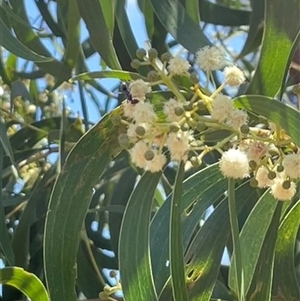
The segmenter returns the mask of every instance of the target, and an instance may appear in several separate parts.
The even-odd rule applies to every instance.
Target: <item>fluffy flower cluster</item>
[[[178,57],[173,57],[175,58],[171,58],[168,64],[168,70],[171,75],[184,75],[188,74],[188,69],[189,71],[190,66],[189,62],[185,59]]]
[[[279,127],[271,124],[267,127],[261,128],[250,123],[248,114],[243,110],[235,108],[234,104],[231,98],[221,93],[225,86],[236,87],[244,83],[245,77],[242,71],[236,66],[226,66],[225,54],[222,50],[214,46],[206,46],[196,53],[195,62],[201,70],[205,72],[209,83],[211,71],[223,69],[224,82],[210,94],[207,90],[201,89],[198,76],[195,72],[190,74],[191,91],[187,94],[186,87],[176,87],[177,80],[173,76],[189,76],[190,63],[182,57],[173,57],[167,53],[163,54],[160,61],[156,50],[149,50],[147,55],[145,50],[140,50],[137,57],[147,63],[155,69],[150,71],[147,77],[151,84],[141,80],[132,81],[129,86],[128,101],[123,103],[124,117],[123,123],[127,124],[127,133],[119,139],[121,145],[128,149],[133,163],[138,167],[153,172],[159,172],[170,161],[177,162],[181,161],[188,162],[194,166],[199,166],[207,153],[216,150],[222,154],[219,164],[220,171],[224,177],[236,179],[250,178],[250,184],[254,187],[267,188],[275,199],[282,201],[292,199],[296,192],[296,183],[300,178],[300,152],[285,139],[278,135]],[[151,85],[164,85],[173,96],[167,100],[154,98],[154,103],[146,99]],[[225,137],[214,143],[211,139],[219,129],[225,132]],[[137,60],[133,64],[137,66],[141,63]]]
[[[165,153],[169,150],[171,161],[181,162],[187,160],[190,147],[191,131],[182,131],[177,122],[184,116],[184,107],[182,102],[172,98],[165,102],[163,108],[164,117],[167,123],[158,122],[158,117],[152,104],[145,99],[146,92],[148,91],[148,84],[140,80],[130,83],[130,93],[132,93],[132,87],[137,96],[139,90],[139,100],[136,104],[129,101],[123,102],[123,108],[124,116],[128,123],[127,131],[125,140],[129,142],[129,145],[133,145],[129,150],[132,162],[138,167],[153,172],[159,172],[167,162]],[[174,123],[179,127],[174,130]],[[173,130],[170,129],[172,124]],[[138,87],[140,89],[134,90]]]
[[[206,46],[202,48],[196,53],[196,64],[204,71],[212,71],[220,69],[224,67],[225,63],[225,58],[224,51],[215,46]]]
[[[219,94],[213,99],[212,104],[212,110],[211,114],[212,118],[216,120],[221,123],[224,123],[236,130],[239,131],[242,126],[248,123],[248,117],[247,113],[241,110],[237,109],[236,110],[233,106],[232,100],[229,97]]]
[[[300,179],[300,173],[299,169],[300,161],[299,153],[287,155],[284,160],[282,166],[270,166],[269,161],[263,160],[268,154],[268,146],[260,142],[253,142],[250,143],[247,151],[233,148],[223,153],[219,164],[220,170],[224,176],[228,178],[241,179],[249,177],[251,172],[251,162],[256,162],[254,170],[254,178],[250,181],[253,185],[259,188],[270,188],[270,192],[276,200],[283,201],[289,200],[296,194],[296,184],[290,179]],[[268,164],[264,163],[262,162],[269,162]]]

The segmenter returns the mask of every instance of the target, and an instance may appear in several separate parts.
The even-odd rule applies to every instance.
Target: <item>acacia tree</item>
[[[300,216],[299,183],[300,171],[299,144],[299,60],[300,0],[207,1],[144,0],[138,1],[150,42],[143,49],[138,48],[125,9],[125,1],[72,0],[66,1],[35,0],[40,17],[32,23],[27,0],[0,1],[0,41],[2,46],[0,63],[1,147],[0,257],[4,266],[0,271],[0,282],[4,284],[1,300],[19,300],[24,294],[32,300],[58,300],[73,301],[79,298],[134,301],[141,300],[233,300],[300,300],[299,282],[300,272],[299,226]],[[75,85],[83,116],[79,118],[67,108],[63,95]],[[92,104],[99,110],[100,121],[94,125],[89,122],[88,109]],[[91,55],[98,55],[101,60],[98,71],[90,72],[88,67]],[[118,83],[111,91],[103,83],[102,78],[114,78]],[[229,42],[238,35],[242,36],[237,43],[244,45],[238,53]],[[82,42],[80,26],[86,26],[89,36]],[[115,110],[109,110],[111,102],[116,104]],[[224,254],[230,259],[222,262]]]

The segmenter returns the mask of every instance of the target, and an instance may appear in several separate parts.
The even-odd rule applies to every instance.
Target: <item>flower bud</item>
[[[172,122],[169,127],[170,132],[178,132],[180,130],[180,126],[179,123],[175,122]]]
[[[120,134],[118,137],[118,139],[119,145],[125,149],[127,149],[129,147],[130,141],[129,143],[129,138],[127,134]]]
[[[154,48],[150,48],[152,49],[149,49],[148,53],[149,59],[154,59],[158,57],[158,51]]]
[[[272,180],[276,178],[276,172],[272,171],[271,170],[268,174],[268,178],[271,180]]]
[[[138,69],[140,66],[141,62],[137,59],[133,59],[131,63],[131,67],[135,69]]]
[[[184,131],[188,131],[190,128],[188,124],[186,123],[185,123],[181,126],[181,130]]]
[[[289,180],[285,180],[282,184],[282,187],[285,189],[289,189],[291,186],[291,182]]]
[[[197,131],[200,132],[204,131],[207,127],[206,127],[205,123],[201,122],[197,122],[196,127]]]
[[[168,52],[166,52],[162,54],[161,57],[161,61],[164,62],[168,62],[172,57],[172,55]]]
[[[146,130],[144,126],[140,125],[136,127],[135,131],[138,136],[144,136],[146,132]]]
[[[248,125],[246,124],[245,124],[241,126],[240,130],[242,134],[248,134],[250,130]]]
[[[253,160],[250,160],[249,163],[249,167],[253,170],[257,167],[257,163]]]
[[[284,168],[283,165],[278,165],[277,168],[277,172],[283,172]]]
[[[254,178],[253,177],[250,181],[250,186],[254,188],[258,186],[258,181]]]
[[[139,48],[138,50],[137,48],[136,54],[137,58],[141,59],[141,60],[145,58],[143,57],[145,57],[147,53],[145,49],[143,48]]]
[[[176,107],[174,110],[176,116],[182,116],[184,112],[184,109],[181,107]]]
[[[147,161],[151,161],[155,156],[154,152],[153,151],[149,149],[150,150],[148,150],[145,152],[144,157]]]

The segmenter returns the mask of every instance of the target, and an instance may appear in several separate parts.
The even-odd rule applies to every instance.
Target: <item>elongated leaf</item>
[[[64,12],[68,17],[66,24],[67,30],[66,49],[64,55],[63,61],[69,66],[72,68],[74,67],[77,61],[78,56],[80,49],[79,34],[79,25],[80,17],[77,5],[76,0],[69,0],[66,5],[67,11]]]
[[[244,278],[244,286],[245,292],[247,292],[251,283],[252,279],[259,257],[261,249],[266,238],[266,234],[270,226],[277,203],[273,196],[267,191],[259,200],[248,217],[244,226],[240,234],[241,249],[241,253],[243,262]],[[233,291],[237,291],[237,282],[236,276],[232,267],[234,267],[235,256],[234,255],[231,261],[231,265],[229,271],[229,284]],[[249,241],[251,241],[251,246],[249,245]],[[259,224],[259,227],[256,226]]]
[[[153,9],[151,5],[150,1],[144,0],[137,0],[137,1],[139,8],[143,14],[145,19],[145,25],[148,36],[148,37],[152,37],[155,29],[154,22],[154,14]]]
[[[115,69],[121,69],[120,63],[116,54],[114,47],[112,43],[112,38],[110,35],[110,31],[106,24],[105,13],[98,0],[84,0],[86,1],[77,0],[77,3],[80,14],[86,24],[87,28],[89,32],[92,44],[101,57],[110,68]]]
[[[138,183],[131,196],[126,207],[121,227],[119,246],[119,266],[122,282],[122,288],[125,300],[130,301],[142,300],[157,301],[157,295],[154,286],[151,268],[149,241],[149,230],[151,209],[155,190],[162,173],[153,173],[147,172],[142,177]]]
[[[175,0],[167,0],[163,1],[159,0],[151,0],[152,5],[155,13],[160,21],[164,26],[168,32],[172,35],[175,40],[183,46],[190,52],[194,53],[202,47],[211,44],[207,38],[196,23],[189,17],[184,8],[179,1]]]
[[[225,197],[218,206],[214,210],[202,227],[195,236],[186,254],[187,266],[187,275],[189,276],[190,286],[190,296],[191,300],[200,301],[206,301],[210,299],[219,270],[222,257],[230,232],[228,205],[228,201]],[[255,202],[257,195],[257,191],[250,186],[249,183],[244,183],[236,188],[237,211],[239,214],[244,211],[245,207],[251,207]],[[221,299],[221,296],[215,296]]]
[[[199,0],[200,12],[200,17],[202,22],[211,23],[216,25],[231,26],[235,26],[248,25],[250,17],[250,12],[248,11],[230,8],[226,6],[215,3],[208,0]]]
[[[260,44],[261,43],[264,26],[263,20],[264,18],[265,5],[265,1],[257,0],[252,0],[251,2],[252,10],[250,18],[250,27],[248,33],[248,35],[242,50],[239,55],[237,59],[242,57],[255,50]]]
[[[170,272],[171,276],[172,288],[174,300],[183,301],[188,300],[187,291],[186,292],[185,274],[183,256],[182,236],[181,221],[181,210],[180,205],[181,197],[182,183],[184,176],[184,162],[181,162],[178,169],[174,185],[174,191],[172,196],[170,216],[170,232],[169,236]]]
[[[293,44],[297,36],[300,29],[300,23],[294,21],[299,19],[300,2],[296,0],[289,0],[285,1],[277,0],[265,0],[265,24],[262,48],[259,63],[254,76],[247,90],[247,94],[260,94],[270,96],[272,97],[276,95],[282,84],[285,73],[285,69],[289,67],[290,52],[293,48]],[[281,16],[289,16],[288,18],[284,18]]]
[[[299,231],[300,221],[300,198],[289,211],[284,218],[281,223],[279,227],[278,236],[276,244],[275,271],[275,283],[274,288],[275,294],[279,296],[284,295],[287,300],[298,300],[300,295],[299,283],[296,276],[295,272],[294,259],[295,253],[294,253],[296,241],[297,233]]]
[[[288,134],[297,145],[300,145],[299,124],[300,116],[300,112],[295,109],[276,100],[265,96],[255,95],[249,95],[247,96],[242,96],[234,99],[234,103],[236,107],[243,108],[254,112],[267,118],[271,121],[275,123],[280,125]]]
[[[138,79],[142,79],[146,80],[146,78],[142,76],[137,73],[124,71],[112,70],[108,71],[100,71],[88,72],[77,75],[70,80],[73,82],[77,80],[84,80],[86,81],[97,78],[116,78],[125,81],[135,80]]]
[[[195,229],[199,222],[199,218],[207,208],[220,198],[226,189],[226,182],[220,174],[218,164],[214,164],[204,169],[190,177],[183,183],[181,205],[183,246],[185,250],[189,243]],[[169,278],[170,272],[168,264],[169,256],[168,250],[169,242],[169,233],[170,211],[171,196],[169,196],[154,217],[151,223],[151,257],[156,259],[152,261],[153,275],[157,293],[160,294]]]
[[[121,114],[121,109],[119,108],[107,115],[81,138],[71,152],[68,157],[60,175],[58,177],[51,196],[45,227],[44,246],[44,261],[46,278],[50,296],[52,300],[57,300],[72,301],[76,300],[75,292],[76,268],[76,259],[79,240],[79,233],[85,217],[93,191],[94,184],[111,160],[111,155],[117,155],[120,150],[117,139],[120,129],[111,123],[112,116]],[[57,273],[58,269],[62,272]]]
[[[135,171],[131,168],[130,168],[124,172],[124,173],[120,178],[119,182],[115,185],[115,189],[112,195],[110,206],[117,206],[123,208],[123,211],[119,212],[109,211],[109,226],[111,246],[114,252],[116,257],[118,258],[118,248],[121,225],[123,217],[124,209],[126,207],[127,203],[135,185],[137,175]],[[119,192],[122,191],[122,194]]]
[[[117,52],[118,52],[118,56],[122,62],[123,69],[130,71],[134,70],[130,64],[132,59],[136,58],[136,52],[138,45],[132,30],[125,8],[126,4],[126,0],[117,0],[116,3],[116,24],[115,28],[117,29],[115,32],[113,41]],[[140,74],[145,76],[149,72],[150,68],[147,66],[142,66],[138,68]],[[127,68],[123,68],[127,66]]]
[[[0,20],[0,45],[10,52],[11,52],[19,57],[23,58],[30,61],[39,62],[48,62],[53,61],[53,58],[40,55],[37,53],[33,51],[28,48],[23,44],[15,37],[14,37],[9,29],[3,21],[1,17]]]
[[[40,40],[37,34],[28,26],[28,27],[20,25],[18,22],[12,20],[12,25],[15,33],[18,40],[29,48],[34,51],[40,55],[48,57],[51,56],[49,52]],[[48,72],[56,77],[60,80],[68,80],[71,76],[71,68],[65,64],[55,59],[50,62],[35,62],[44,72]],[[10,3],[14,10],[26,23],[30,24],[26,11],[25,4],[26,1],[22,0],[11,0]]]
[[[15,287],[23,293],[29,298],[33,301],[47,301],[49,300],[47,292],[41,281],[33,274],[29,273],[25,271],[21,268],[15,267],[7,267],[0,270],[0,283],[9,285]]]
[[[271,300],[271,291],[272,287],[274,270],[273,271],[274,263],[275,247],[277,236],[277,232],[280,220],[281,211],[283,203],[278,201],[269,227],[264,239],[263,238],[263,243],[255,269],[251,283],[251,284],[247,293],[247,299],[254,301],[267,300],[265,301]],[[264,285],[260,285],[261,282]],[[248,244],[249,247],[249,241]]]

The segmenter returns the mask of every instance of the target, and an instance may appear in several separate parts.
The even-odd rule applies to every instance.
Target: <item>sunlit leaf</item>
[[[150,260],[149,233],[150,217],[154,193],[161,175],[160,173],[153,173],[147,172],[142,176],[130,197],[125,210],[121,228],[119,243],[119,266],[122,279],[122,289],[126,301],[147,300],[152,301],[157,301],[157,295],[154,286]]]
[[[278,296],[284,295],[287,300],[295,300],[299,299],[300,293],[299,283],[296,275],[296,271],[294,263],[296,239],[300,224],[300,199],[298,199],[285,216],[281,223],[279,227],[277,240],[276,244],[275,269],[274,281],[275,285],[274,293]]]
[[[220,174],[218,164],[215,164],[194,174],[183,183],[181,200],[182,228],[183,246],[185,250],[189,243],[195,228],[199,222],[199,218],[208,207],[218,200],[223,193],[226,186],[226,182]],[[151,223],[151,257],[156,259],[152,261],[152,266],[155,284],[158,294],[161,293],[170,276],[170,269],[168,265],[169,256],[168,252],[169,240],[170,204],[172,195],[170,195],[155,215]]]
[[[174,186],[174,191],[172,195],[171,207],[170,212],[170,232],[169,236],[170,274],[172,281],[172,288],[174,300],[178,300],[187,301],[188,299],[186,288],[185,279],[185,274],[183,256],[182,234],[181,215],[181,211],[180,204],[182,192],[182,183],[184,176],[184,162],[181,162],[179,165],[176,176]]]
[[[138,79],[142,79],[146,80],[146,78],[142,77],[140,74],[131,72],[114,70],[109,70],[111,71],[100,71],[88,72],[77,75],[76,76],[72,78],[72,82],[76,81],[77,80],[83,80],[87,81],[92,79],[101,78],[114,78],[119,79],[125,81],[135,80]]]
[[[15,267],[7,267],[0,270],[0,283],[9,285],[15,287],[23,293],[29,298],[33,301],[48,301],[49,299],[47,292],[41,281],[33,274],[25,271],[21,268]]]
[[[271,121],[281,126],[287,133],[297,145],[300,145],[299,122],[300,118],[300,112],[297,110],[283,103],[271,98],[265,96],[257,95],[250,95],[238,97],[234,99],[234,103],[236,107],[243,108],[254,112],[265,117]]]
[[[265,26],[259,63],[254,76],[247,90],[247,94],[260,94],[273,97],[278,93],[284,79],[285,73],[285,69],[289,67],[290,53],[293,47],[293,44],[300,30],[300,23],[293,20],[299,20],[300,2],[296,0],[288,0],[284,1],[278,0],[265,0]],[[282,16],[289,16],[287,18]]]

